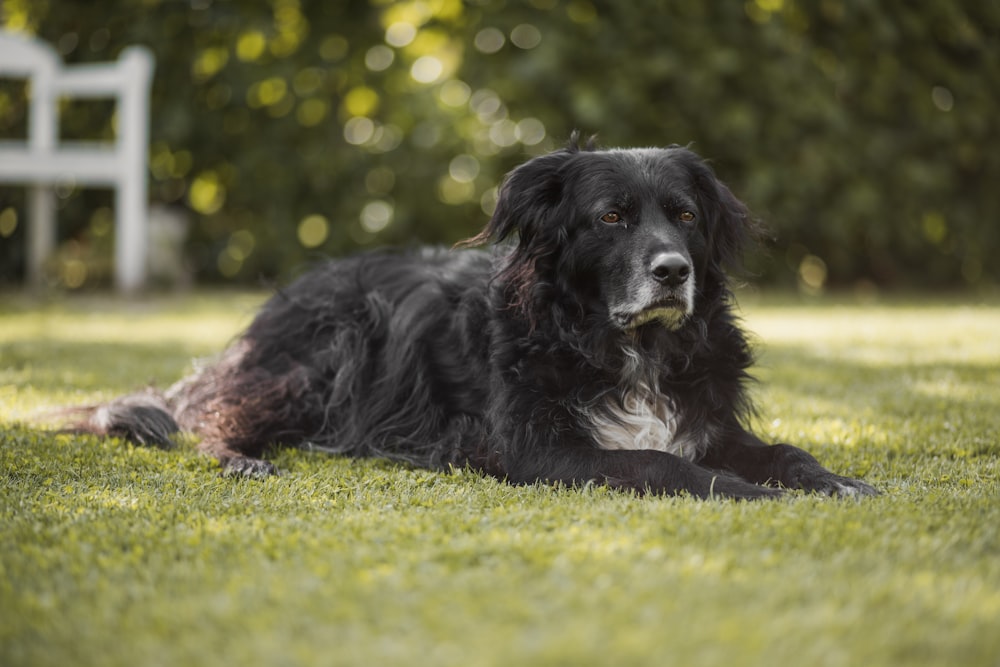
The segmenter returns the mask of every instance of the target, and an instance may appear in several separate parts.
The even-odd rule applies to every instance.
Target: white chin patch
[[[632,330],[656,320],[664,327],[669,330],[674,330],[680,327],[689,314],[687,311],[677,308],[658,307],[643,311],[635,316],[627,325],[628,330]]]

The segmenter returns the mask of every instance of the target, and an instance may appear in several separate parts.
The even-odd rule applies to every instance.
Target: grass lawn
[[[105,399],[152,382],[165,386],[180,376],[195,358],[215,352],[245,325],[262,296],[218,293],[127,303],[92,296],[41,306],[0,294],[0,665],[152,666],[157,665],[809,665],[899,665],[998,666],[1000,648],[1000,305],[915,299],[876,305],[749,298],[742,307],[761,349],[758,431],[803,446],[836,471],[864,477],[884,492],[876,499],[841,501],[796,494],[779,501],[752,503],[635,497],[598,488],[511,487],[467,472],[436,474],[375,461],[349,461],[290,450],[276,460],[287,475],[261,482],[225,479],[189,445],[167,452],[86,437],[50,436],[27,422],[50,408]]]

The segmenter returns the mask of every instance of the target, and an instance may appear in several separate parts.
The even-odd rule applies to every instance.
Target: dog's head
[[[534,159],[511,171],[500,189],[496,210],[485,230],[474,241],[500,241],[516,235],[517,243],[497,277],[510,306],[521,308],[534,324],[553,305],[569,306],[585,316],[600,316],[616,329],[630,331],[653,324],[675,331],[697,310],[699,298],[716,298],[725,284],[724,266],[737,259],[752,224],[746,209],[716,177],[711,170],[694,152],[682,147],[600,150],[581,149],[575,145]]]

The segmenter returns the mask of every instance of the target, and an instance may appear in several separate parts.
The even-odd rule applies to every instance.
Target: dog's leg
[[[199,450],[217,459],[222,469],[221,474],[226,477],[243,477],[261,479],[280,474],[278,468],[273,464],[265,460],[246,455],[224,442],[209,440],[204,440],[198,444]]]
[[[744,432],[728,445],[710,449],[701,463],[710,467],[729,471],[749,481],[761,484],[779,484],[787,488],[802,489],[832,496],[850,497],[878,495],[878,491],[865,482],[835,474],[822,466],[813,456],[801,449],[787,444],[767,445],[751,434]]]
[[[755,499],[781,496],[781,491],[750,483],[728,474],[710,471],[671,454],[652,450],[625,450],[605,451],[586,446],[561,445],[557,446],[544,446],[545,452],[528,457],[508,457],[504,464],[504,471],[508,480],[514,483],[559,482],[570,485],[581,485],[595,481],[615,488],[630,489],[638,492],[671,495],[686,492],[700,498],[720,498]]]
[[[235,456],[227,459],[220,459],[220,463],[223,476],[244,477],[257,479],[261,479],[281,474],[276,466],[268,461],[244,456]]]
[[[309,385],[308,369],[282,357],[277,368],[267,368],[259,358],[247,356],[253,351],[252,343],[245,339],[230,347],[219,361],[178,382],[167,393],[182,428],[201,437],[197,449],[219,460],[223,476],[263,478],[280,473],[273,464],[262,459],[268,446],[282,443],[295,444],[302,441],[305,429],[317,421],[310,398],[315,396]]]

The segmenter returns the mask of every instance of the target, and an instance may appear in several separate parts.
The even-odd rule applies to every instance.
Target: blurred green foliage
[[[2,0],[2,23],[9,29],[29,31],[54,44],[68,63],[113,60],[127,44],[146,44],[156,55],[150,161],[152,201],[189,208],[194,221],[187,249],[201,280],[257,281],[260,277],[286,277],[320,255],[339,255],[373,243],[453,242],[476,233],[491,209],[496,185],[506,171],[527,157],[560,146],[573,129],[596,134],[603,145],[691,144],[774,231],[770,254],[754,263],[763,279],[814,290],[830,285],[950,286],[995,284],[1000,271],[989,259],[1000,253],[1000,122],[1000,4],[976,1],[754,0],[720,3],[680,0],[633,3],[590,0],[288,0],[176,0]],[[109,193],[65,189],[59,193],[61,234],[76,254],[106,253],[110,238]],[[23,192],[0,189],[0,281],[19,281],[23,260]],[[64,137],[106,135],[113,120],[105,106],[79,104],[63,112]],[[24,94],[6,83],[0,90],[0,138],[24,135]],[[97,268],[85,284],[103,279]]]

